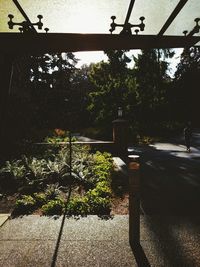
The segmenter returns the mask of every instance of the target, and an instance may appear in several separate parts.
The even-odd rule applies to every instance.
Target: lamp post
[[[118,107],[117,114],[117,119],[116,119],[112,122],[113,124],[113,140],[115,147],[115,152],[116,154],[124,159],[128,158],[127,157],[127,149],[128,131],[128,122],[123,117],[123,112],[122,107]]]
[[[123,114],[123,111],[121,107],[118,107],[118,118],[122,118]]]

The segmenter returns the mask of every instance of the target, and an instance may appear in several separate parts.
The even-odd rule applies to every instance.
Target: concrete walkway
[[[78,220],[70,218],[63,218],[63,216],[56,218],[41,217],[36,215],[32,215],[8,220],[0,229],[0,266],[5,267],[51,267],[55,266],[84,267],[94,266],[109,267],[129,267],[139,266],[143,267],[147,266],[158,267],[196,267],[200,266],[200,217],[190,218],[186,217],[162,216],[141,216],[141,242],[139,247],[132,249],[129,244],[128,231],[128,216],[124,215],[119,215],[107,220],[99,218],[96,216],[89,216]]]
[[[171,215],[178,216],[176,215],[193,216],[200,215],[200,131],[196,131],[193,135],[192,144],[190,153],[186,152],[183,137],[171,140],[168,142],[158,142],[148,146],[142,146],[134,147],[134,153],[141,155],[141,183],[142,207],[145,214],[152,215]]]
[[[10,214],[3,213],[5,214],[0,214],[0,227],[7,221],[10,215]]]

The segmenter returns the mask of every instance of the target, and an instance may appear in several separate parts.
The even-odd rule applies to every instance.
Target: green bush
[[[57,183],[55,184],[51,184],[47,185],[47,187],[45,191],[46,198],[49,200],[54,200],[59,196],[60,192],[61,192],[59,188],[59,184]]]
[[[73,197],[75,198],[71,199],[67,205],[67,213],[70,215],[87,215],[89,213],[90,209],[90,207],[88,203],[88,199],[85,197]]]
[[[41,209],[43,214],[46,215],[61,215],[64,211],[65,205],[63,200],[61,199],[58,199],[54,200],[50,200],[47,204],[43,205]]]
[[[5,192],[11,192],[16,191],[16,189],[22,185],[24,185],[23,184],[25,180],[26,169],[24,165],[23,164],[22,160],[14,160],[10,161],[6,161],[5,166],[0,169],[0,181],[1,189]]]
[[[82,214],[107,214],[110,209],[111,195],[111,176],[113,165],[111,154],[105,152],[103,153],[97,151],[95,154],[91,154],[88,147],[73,144],[72,163],[72,175],[70,175],[69,166],[69,146],[67,145],[58,149],[58,151],[50,158],[29,157],[23,156],[22,160],[18,161],[7,162],[6,166],[0,170],[0,180],[3,175],[14,176],[18,182],[17,184],[21,191],[25,195],[33,193],[33,197],[29,196],[25,196],[16,203],[16,209],[29,210],[42,206],[43,213],[48,215],[61,214],[64,209],[64,202],[58,199],[62,190],[63,192],[73,185],[78,184],[83,186],[86,192],[85,196],[81,197],[75,197],[68,203],[68,212],[75,215]],[[43,191],[43,193],[37,193]]]
[[[109,185],[109,182],[104,181],[100,181],[102,182],[98,182],[96,185],[96,188],[92,190],[95,190],[97,192],[98,196],[103,197],[110,197],[112,192],[111,193],[111,189]]]
[[[90,207],[90,213],[93,214],[102,215],[106,215],[110,213],[111,207],[111,203],[110,198],[106,198],[98,196],[99,195],[95,193],[97,192],[91,191],[87,194],[88,199],[88,203]]]
[[[30,213],[34,210],[36,206],[36,202],[34,198],[32,196],[28,195],[22,195],[22,198],[17,200],[15,206],[14,213],[21,214],[25,214]]]
[[[47,196],[43,193],[34,193],[34,198],[36,202],[36,204],[39,208],[40,207],[45,204],[46,204],[47,200]]]
[[[95,163],[93,169],[93,174],[96,179],[96,182],[103,181],[110,181],[111,177],[111,174],[113,166],[113,162],[112,158],[110,154],[106,152],[102,153],[97,151],[94,155],[94,159]]]

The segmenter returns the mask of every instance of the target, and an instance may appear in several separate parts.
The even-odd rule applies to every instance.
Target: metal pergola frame
[[[28,35],[16,33],[0,33],[0,51],[4,53],[10,53],[19,54],[24,53],[51,52],[82,51],[94,51],[112,49],[136,49],[171,48],[175,48],[190,47],[195,45],[199,40],[200,42],[200,37],[194,36],[167,36],[145,35],[137,35],[125,36],[114,34],[93,34],[49,33],[50,34],[43,33],[31,35]]]
[[[37,34],[35,27],[31,25],[31,34],[9,33],[0,33],[0,49],[1,53],[29,53],[63,51],[94,51],[110,49],[135,49],[168,48],[180,48],[193,46],[200,41],[200,36],[194,36],[193,29],[188,35],[182,36],[170,36],[164,35],[165,32],[188,1],[189,0],[180,0],[175,8],[170,15],[157,35],[136,35],[126,36],[118,34],[84,34],[62,33],[50,33],[46,34],[42,33]],[[130,0],[129,8],[128,9],[125,20],[124,25],[128,24],[134,6],[135,0]],[[17,0],[12,0],[25,19],[30,23],[30,20]]]

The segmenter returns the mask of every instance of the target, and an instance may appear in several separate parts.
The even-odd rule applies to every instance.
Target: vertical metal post
[[[70,176],[70,180],[72,177],[72,141],[71,128],[69,131],[69,163],[70,171],[69,169]]]
[[[138,245],[140,242],[140,177],[139,172],[140,168],[139,157],[138,155],[130,155],[128,156],[129,160],[129,241],[132,247],[133,246]]]
[[[1,153],[0,158],[4,155],[6,149],[6,145],[7,143],[5,139],[6,137],[6,125],[7,121],[6,117],[9,94],[11,83],[13,71],[13,55],[9,54],[1,54],[0,57],[0,74],[1,72],[0,79],[0,128],[0,149]]]
[[[119,156],[124,159],[126,158],[127,160],[127,151],[128,133],[128,121],[123,119],[124,118],[118,118],[112,122],[113,124],[113,140],[115,147],[115,153]]]

